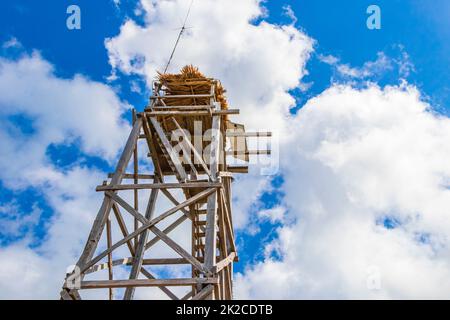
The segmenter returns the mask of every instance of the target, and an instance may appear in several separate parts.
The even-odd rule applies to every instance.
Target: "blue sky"
[[[288,5],[296,15],[295,26],[315,40],[314,51],[306,66],[308,73],[301,82],[308,86],[306,90],[296,89],[292,91],[298,103],[292,110],[293,115],[311,98],[323,92],[334,82],[344,82],[350,80],[337,71],[337,65],[346,65],[352,68],[361,68],[369,61],[376,61],[381,51],[393,64],[392,69],[380,71],[358,80],[360,85],[365,81],[372,81],[382,86],[399,84],[402,75],[399,63],[408,63],[409,71],[405,76],[406,80],[419,88],[425,99],[431,103],[437,112],[448,115],[450,110],[450,1],[444,0],[399,0],[348,0],[344,1],[322,0],[267,1],[263,4],[267,9],[267,16],[261,19],[277,25],[293,23],[293,18],[286,14]],[[117,36],[125,19],[132,19],[140,23],[142,18],[134,13],[138,0],[122,0],[118,8],[113,1],[65,0],[53,1],[16,0],[1,2],[0,7],[0,44],[15,38],[21,43],[21,47],[1,49],[0,56],[11,60],[18,59],[24,54],[36,50],[55,67],[55,75],[61,78],[71,79],[75,74],[81,74],[90,80],[111,85],[121,100],[140,110],[144,108],[149,92],[145,88],[145,82],[139,76],[119,74],[118,79],[112,82],[107,81],[112,71],[105,46],[105,39]],[[32,246],[37,246],[46,236],[47,227],[52,218],[53,210],[40,190],[32,187],[15,190],[7,189],[0,179],[0,206],[15,201],[19,212],[30,212],[36,207],[43,212],[35,223],[28,225],[14,235],[0,233],[0,246],[9,246],[29,235],[31,230],[35,240]],[[101,157],[89,155],[81,150],[80,141],[71,141],[70,144],[50,145],[46,152],[48,161],[63,172],[75,164],[104,171],[112,170],[111,165]],[[241,261],[235,267],[240,273],[249,262],[260,259],[264,246],[276,236],[275,230],[280,224],[263,221],[259,226],[259,232],[250,233],[240,230]],[[80,5],[82,16],[82,30],[69,31],[65,26],[67,16],[66,9],[71,4]],[[283,197],[282,192],[265,192],[255,204],[251,210],[268,209],[279,205]],[[369,30],[366,26],[366,9],[372,3],[381,7],[382,30]],[[8,120],[26,135],[33,135],[33,127],[29,125],[28,119],[19,115]],[[137,81],[141,88],[139,93],[130,90],[129,81]],[[282,176],[277,176],[272,183],[276,189],[282,182]],[[325,63],[324,59],[331,56],[339,60],[336,64]],[[187,23],[195,29],[195,21]],[[129,113],[123,116],[129,120]]]

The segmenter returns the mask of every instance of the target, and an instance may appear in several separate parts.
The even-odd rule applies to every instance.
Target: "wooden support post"
[[[111,222],[111,221],[110,217],[108,217],[107,222],[107,247],[110,248],[112,244]],[[108,255],[108,276],[109,280],[113,280],[113,272],[112,257],[112,253],[111,251]],[[113,300],[113,288],[109,288],[109,300]]]
[[[133,164],[134,184],[138,184],[138,140],[135,145],[134,151],[133,154]],[[134,189],[136,190],[133,190],[134,200],[134,207],[137,212],[139,209],[139,204],[138,189]],[[133,124],[135,123],[137,118],[135,109],[134,108],[132,114]],[[138,227],[138,220],[134,218],[134,229],[135,231]],[[135,251],[137,247],[137,241],[135,241]]]
[[[205,268],[208,270],[212,270],[216,264],[217,232],[216,224],[217,208],[217,193],[215,192],[208,197],[207,204],[206,230],[205,241]],[[210,167],[211,176],[215,181],[218,170],[218,166],[220,141],[220,117],[214,115],[212,125],[212,134],[211,138],[209,163]],[[214,293],[211,293],[210,297],[214,299]]]

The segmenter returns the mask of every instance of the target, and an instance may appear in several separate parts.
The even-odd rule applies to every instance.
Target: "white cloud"
[[[408,54],[401,45],[393,46],[394,52],[394,57],[389,56],[384,52],[378,52],[376,60],[365,62],[362,66],[358,67],[353,66],[347,63],[343,63],[340,58],[330,55],[319,54],[318,59],[322,62],[327,64],[333,67],[337,74],[339,76],[346,80],[359,80],[370,79],[376,77],[380,77],[388,73],[396,71],[400,78],[407,78],[411,72],[414,72],[415,68]]]
[[[117,152],[122,145],[129,130],[129,126],[121,117],[127,106],[120,101],[113,90],[107,86],[90,80],[80,75],[76,75],[71,79],[63,79],[55,76],[53,66],[41,57],[37,52],[29,56],[25,55],[17,60],[0,59],[0,121],[2,125],[0,130],[2,157],[0,157],[0,177],[7,186],[13,188],[18,188],[34,183],[32,179],[38,179],[41,168],[47,165],[46,153],[47,147],[51,144],[68,144],[79,139],[82,151],[88,154],[101,156],[111,160],[116,156]],[[22,117],[27,127],[31,127],[31,134],[24,134],[10,118],[16,116]]]
[[[260,210],[258,213],[258,216],[263,219],[268,219],[273,223],[279,222],[283,222],[285,213],[286,213],[286,208],[285,208],[281,206],[276,206],[276,207],[269,209]]]
[[[2,227],[0,233],[1,236],[6,237],[20,237],[28,234],[33,227],[37,224],[42,213],[42,210],[35,205],[32,208],[31,212],[27,212],[26,214],[22,214],[17,202],[12,200],[11,202],[4,204],[0,205],[0,223]]]
[[[450,284],[446,279],[450,276],[449,249],[450,223],[448,217],[450,194],[448,189],[450,148],[447,142],[450,138],[450,119],[432,113],[429,106],[420,100],[419,91],[409,86],[379,88],[375,86],[360,90],[345,86],[334,86],[308,102],[291,123],[292,132],[290,144],[282,146],[282,163],[285,180],[283,187],[288,213],[295,222],[278,229],[279,238],[269,245],[279,250],[282,258],[279,262],[267,256],[265,261],[249,268],[244,274],[237,277],[237,296],[241,298],[434,298],[448,298]],[[400,225],[393,229],[384,228],[382,221],[385,216],[400,220]],[[379,289],[371,284],[374,277],[379,280]],[[267,283],[271,283],[271,290],[265,290]]]
[[[282,7],[284,14],[284,15],[291,19],[291,24],[294,25],[296,24],[298,20],[295,14],[295,13],[290,5],[286,5]]]
[[[76,164],[69,170],[64,172],[49,161],[46,151],[50,144],[67,145],[79,139],[81,151],[87,154],[103,157],[112,161],[122,147],[130,127],[121,117],[127,107],[108,86],[90,80],[80,75],[65,80],[56,76],[52,65],[36,53],[13,60],[0,57],[0,178],[4,187],[20,191],[24,188],[33,187],[39,190],[54,213],[47,225],[48,229],[44,239],[40,239],[38,247],[31,231],[40,219],[41,209],[35,204],[31,213],[22,213],[14,202],[1,206],[2,220],[2,232],[10,236],[24,236],[20,242],[0,249],[0,298],[57,298],[68,266],[76,261],[92,223],[100,199],[93,189],[105,176],[94,169],[83,168]],[[18,117],[26,132],[21,129],[13,117]]]
[[[22,48],[22,44],[19,42],[17,38],[13,37],[7,41],[3,43],[2,47],[3,49],[18,48]]]

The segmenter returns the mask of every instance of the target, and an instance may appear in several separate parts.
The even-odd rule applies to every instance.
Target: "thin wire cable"
[[[164,74],[166,73],[171,62],[175,52],[180,39],[186,28],[186,23],[188,19],[191,9],[192,5],[194,0],[191,0],[191,2],[182,27],[176,41],[170,56],[166,66],[164,70]]]

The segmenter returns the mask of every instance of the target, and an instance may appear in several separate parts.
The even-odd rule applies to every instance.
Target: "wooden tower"
[[[156,287],[172,299],[233,299],[233,262],[238,261],[232,219],[232,201],[231,186],[234,173],[247,173],[247,165],[235,166],[227,165],[227,158],[234,157],[247,162],[250,154],[270,153],[267,151],[248,151],[246,140],[248,136],[270,136],[270,133],[246,133],[243,126],[230,122],[229,117],[240,112],[236,109],[228,109],[224,95],[224,91],[219,81],[204,77],[193,67],[185,67],[179,75],[160,75],[159,80],[154,83],[150,102],[143,112],[137,113],[133,110],[133,126],[116,168],[96,190],[104,193],[104,199],[96,217],[82,253],[73,271],[67,275],[61,294],[61,299],[81,299],[84,291],[90,289],[102,289],[112,298],[133,299],[136,288]],[[187,265],[189,276],[181,278],[155,278],[152,267]],[[178,243],[173,236],[183,223],[190,223],[191,227],[182,231],[190,230],[189,243]],[[151,257],[151,250],[162,241],[173,253],[167,257]],[[161,197],[171,204],[170,208],[160,209],[156,201]],[[115,268],[121,268],[122,279],[116,279]],[[145,202],[141,199],[145,191]],[[185,287],[183,292],[177,287]],[[148,165],[143,164],[147,159]]]

